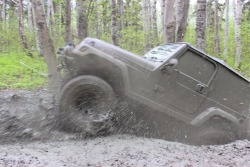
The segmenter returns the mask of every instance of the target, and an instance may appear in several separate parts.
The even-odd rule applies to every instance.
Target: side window
[[[189,50],[188,50],[181,56],[178,65],[178,70],[184,74],[201,82],[205,84],[208,84],[209,81],[213,75],[215,71],[215,65],[210,61],[197,54],[196,53]]]

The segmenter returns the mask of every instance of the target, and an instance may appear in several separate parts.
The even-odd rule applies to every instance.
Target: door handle
[[[202,93],[205,87],[205,86],[201,84],[197,84],[196,89],[197,92]]]

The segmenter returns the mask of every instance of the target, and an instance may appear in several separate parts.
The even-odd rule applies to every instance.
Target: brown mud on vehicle
[[[58,109],[63,128],[72,131],[77,131],[90,135],[109,134],[115,131],[118,132],[123,131],[135,134],[144,135],[148,137],[161,138],[195,144],[218,144],[227,143],[239,139],[248,138],[250,135],[249,109],[250,93],[249,81],[231,68],[223,61],[219,59],[208,55],[185,43],[168,44],[156,47],[143,57],[134,54],[102,41],[90,38],[87,38],[76,47],[71,44],[61,49],[60,62],[60,68],[64,68],[65,77],[61,91],[58,105]],[[127,128],[134,124],[136,128]]]

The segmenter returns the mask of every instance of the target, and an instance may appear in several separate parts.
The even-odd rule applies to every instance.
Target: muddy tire
[[[192,143],[196,145],[215,145],[226,144],[236,140],[237,137],[235,125],[234,127],[228,120],[220,118],[221,117],[215,117],[217,118],[213,119],[206,123],[202,126],[195,132],[194,133],[192,139]]]
[[[111,86],[106,82],[100,78],[93,76],[87,75],[79,76],[67,82],[63,87],[61,91],[58,107],[62,124],[62,129],[64,130],[76,132],[84,132],[88,134],[95,135],[102,133],[103,134],[109,132],[113,125],[113,122],[112,122],[117,102],[115,94]]]
[[[222,131],[218,129],[205,129],[203,130],[198,132],[198,133],[195,137],[194,141],[193,141],[195,145],[219,145],[229,143],[235,140],[236,136],[232,134],[229,132]]]

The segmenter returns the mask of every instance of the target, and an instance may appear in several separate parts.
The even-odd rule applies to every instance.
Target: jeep
[[[62,88],[60,94],[58,109],[62,116],[62,120],[64,127],[87,133],[96,134],[99,132],[112,127],[116,110],[119,102],[125,99],[130,99],[133,101],[149,108],[154,112],[159,112],[162,114],[179,121],[190,127],[194,130],[187,133],[190,143],[198,144],[200,143],[219,144],[226,143],[237,139],[248,138],[250,135],[250,98],[249,80],[245,78],[226,64],[223,60],[210,56],[199,50],[187,43],[171,43],[158,46],[143,56],[139,56],[115,46],[97,39],[87,38],[77,46],[67,45],[63,50],[61,65],[65,70],[65,75]]]

